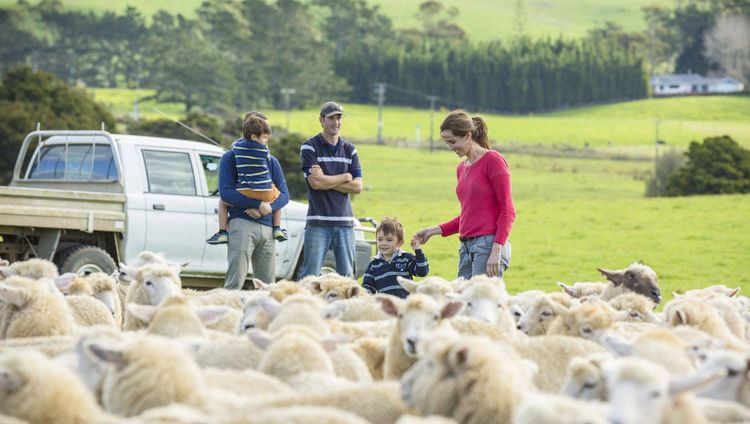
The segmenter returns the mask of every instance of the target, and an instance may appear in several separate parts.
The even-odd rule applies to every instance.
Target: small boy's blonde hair
[[[395,218],[388,217],[384,217],[381,221],[376,228],[376,234],[380,232],[384,235],[395,235],[399,241],[404,241],[404,228],[402,224]]]

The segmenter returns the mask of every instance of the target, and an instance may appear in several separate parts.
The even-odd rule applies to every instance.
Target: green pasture
[[[456,7],[459,12],[457,22],[472,39],[482,41],[501,38],[505,39],[519,34],[519,25],[517,4],[522,4],[521,15],[521,26],[524,34],[534,37],[551,36],[582,37],[593,27],[602,25],[607,21],[614,21],[627,30],[636,31],[646,29],[641,10],[643,6],[656,5],[668,6],[673,3],[668,0],[633,0],[626,2],[611,0],[558,0],[543,2],[535,2],[511,0],[473,0],[469,2],[458,0],[441,0],[446,7]],[[159,10],[165,10],[171,13],[179,13],[188,17],[194,17],[196,9],[204,0],[117,0],[113,1],[89,0],[62,0],[63,4],[73,10],[90,10],[96,12],[114,11],[122,14],[128,4],[134,6],[147,16],[152,15]],[[369,3],[379,5],[382,13],[391,18],[396,29],[417,28],[418,22],[415,15],[422,0],[370,0]],[[16,0],[0,0],[0,7],[16,4]]]
[[[654,166],[649,162],[546,158],[519,154],[506,154],[512,173],[513,193],[517,214],[511,237],[513,249],[511,268],[505,276],[511,292],[532,289],[554,290],[556,282],[602,281],[595,268],[623,268],[635,261],[643,261],[656,269],[664,294],[712,284],[725,284],[750,289],[750,219],[750,196],[702,196],[679,198],[644,198],[643,176]],[[390,146],[358,145],[358,152],[363,166],[365,191],[353,201],[356,216],[397,216],[406,226],[407,240],[418,229],[447,221],[459,213],[459,205],[455,195],[455,167],[459,160],[453,153],[446,151],[435,152]],[[453,278],[456,272],[458,240],[454,237],[433,237],[424,247],[433,274]]]
[[[728,134],[740,143],[750,147],[750,96],[709,96],[705,97],[681,97],[624,102],[609,105],[580,108],[545,114],[519,116],[483,114],[487,119],[492,140],[502,145],[523,144],[564,145],[579,148],[586,146],[617,151],[621,150],[627,155],[650,156],[652,152],[658,122],[659,138],[667,142],[667,147],[685,148],[692,140],[701,140],[705,137]],[[406,142],[415,145],[418,131],[421,146],[429,145],[430,123],[430,110],[389,106],[383,112],[383,137],[390,142]],[[344,135],[358,142],[375,142],[377,130],[377,106],[371,105],[345,104]],[[132,89],[90,89],[96,100],[106,105],[119,117],[132,113],[136,94]],[[319,131],[317,107],[293,111],[289,114],[289,131],[312,135]],[[142,117],[152,119],[161,117],[152,107],[156,107],[176,118],[184,115],[183,107],[177,103],[159,104],[153,101],[141,102],[140,109]],[[287,121],[287,112],[278,110],[265,110],[275,128],[284,129]],[[433,141],[440,145],[439,126],[442,118],[448,111],[444,109],[434,113]],[[140,90],[140,98],[153,95],[153,90]]]

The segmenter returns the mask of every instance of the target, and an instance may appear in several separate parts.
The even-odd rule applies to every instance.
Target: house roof
[[[740,85],[739,81],[733,78],[728,77],[718,78],[703,77],[701,74],[664,74],[655,76],[652,78],[651,83],[655,85],[682,85],[705,84],[717,84],[722,83],[727,84]]]

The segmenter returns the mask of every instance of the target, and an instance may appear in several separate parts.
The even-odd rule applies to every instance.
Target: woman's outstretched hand
[[[420,230],[416,232],[416,233],[411,240],[416,241],[420,244],[426,244],[429,239],[434,235],[438,235],[442,233],[439,227],[429,227]]]

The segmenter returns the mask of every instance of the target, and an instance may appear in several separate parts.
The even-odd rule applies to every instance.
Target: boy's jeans
[[[488,235],[472,238],[461,242],[459,250],[459,261],[458,276],[469,280],[472,276],[486,274],[486,270],[487,264],[492,247],[494,243],[494,235]],[[511,245],[509,239],[501,250],[500,260],[501,264],[498,276],[502,279],[504,271],[509,267],[511,257]]]
[[[321,226],[308,224],[305,229],[304,244],[304,260],[301,268],[299,272],[298,280],[308,275],[320,275],[321,268],[326,254],[329,247],[332,247],[336,264],[335,269],[338,274],[344,276],[353,277],[353,269],[355,250],[355,240],[353,227],[349,226]]]

